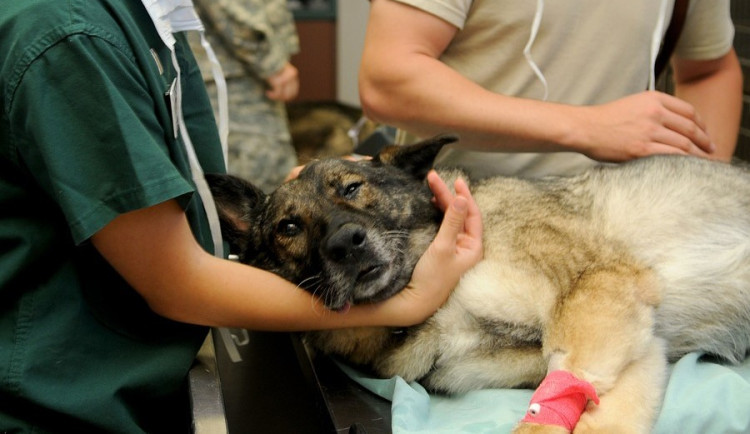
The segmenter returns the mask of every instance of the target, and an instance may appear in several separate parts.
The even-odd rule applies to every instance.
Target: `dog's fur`
[[[750,346],[750,170],[694,157],[657,156],[615,166],[595,168],[577,176],[532,181],[501,177],[485,180],[471,187],[484,221],[484,260],[464,275],[449,301],[424,324],[403,330],[368,328],[308,333],[307,340],[316,348],[368,366],[384,377],[399,375],[408,381],[417,380],[433,391],[453,393],[479,388],[537,386],[549,370],[564,369],[593,384],[602,401],[599,406],[589,405],[578,424],[575,432],[648,432],[660,406],[668,361],[692,351],[702,351],[733,363],[743,360]],[[440,147],[454,139],[440,136],[413,146],[387,148],[372,161],[321,160],[308,165],[297,178],[268,196],[238,179],[212,175],[209,179],[219,207],[225,236],[243,262],[273,271],[320,297],[332,310],[344,309],[351,303],[375,302],[393,295],[409,281],[413,267],[435,234],[442,216],[430,202],[431,194],[424,180]],[[558,428],[521,423],[516,430],[553,430]],[[448,181],[458,174],[445,172],[441,174]]]

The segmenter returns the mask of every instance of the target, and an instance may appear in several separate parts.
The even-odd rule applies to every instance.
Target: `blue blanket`
[[[509,433],[518,421],[523,418],[533,391],[520,389],[497,389],[479,390],[456,396],[429,395],[419,383],[407,383],[399,377],[388,379],[370,378],[348,366],[340,365],[347,374],[365,388],[392,402],[392,426],[394,434],[419,433],[432,434],[447,433]],[[654,434],[699,434],[750,433],[750,358],[737,367],[702,360],[699,354],[690,353],[670,367],[670,376],[663,406],[654,430]]]

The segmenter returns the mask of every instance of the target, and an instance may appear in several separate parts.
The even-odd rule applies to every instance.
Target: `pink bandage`
[[[589,383],[579,379],[567,371],[557,370],[549,373],[545,378],[532,396],[530,405],[525,417],[522,422],[546,425],[557,425],[572,431],[579,420],[589,399],[598,405],[599,399],[593,386]]]

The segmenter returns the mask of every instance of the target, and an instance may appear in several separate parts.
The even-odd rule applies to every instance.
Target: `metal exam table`
[[[195,434],[291,433],[298,434],[356,433],[379,434],[391,432],[391,403],[362,388],[343,373],[330,358],[311,354],[294,333],[253,332],[241,330],[214,329],[201,350],[190,374],[190,382]],[[230,333],[232,344],[226,344]]]

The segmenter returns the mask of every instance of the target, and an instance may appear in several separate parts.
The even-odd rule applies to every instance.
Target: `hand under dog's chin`
[[[363,296],[355,297],[354,304],[375,303],[388,299],[403,289],[409,281],[410,276],[406,275],[406,276],[390,273],[392,274],[377,285],[373,285],[365,290],[362,294],[368,294]]]
[[[329,300],[327,307],[332,310],[337,311],[345,311],[352,305],[375,303],[388,299],[403,289],[410,279],[410,273],[404,273],[402,268],[392,263],[379,265],[376,269],[368,270],[364,275],[360,273],[355,279],[350,280],[351,284],[343,286],[338,293],[342,295],[347,294],[335,300]]]

